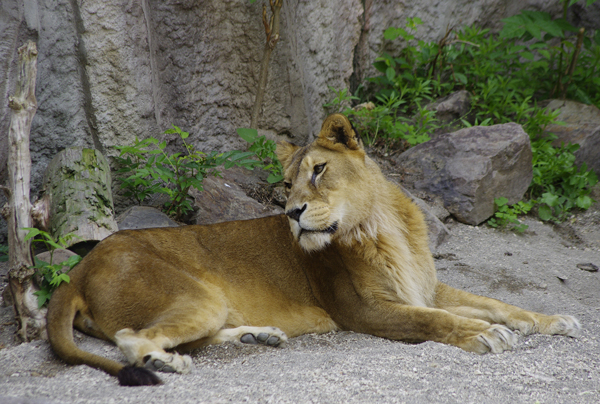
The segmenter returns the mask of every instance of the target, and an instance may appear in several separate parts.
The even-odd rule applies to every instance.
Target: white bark
[[[9,207],[7,220],[8,224],[9,252],[9,286],[11,291],[13,303],[19,324],[18,336],[23,340],[45,335],[45,310],[39,310],[37,306],[37,299],[33,296],[34,288],[32,277],[34,270],[30,268],[33,264],[30,242],[24,240],[27,232],[23,227],[32,227],[32,220],[30,215],[31,205],[29,197],[30,189],[30,183],[31,161],[29,147],[29,138],[32,121],[37,109],[37,101],[35,97],[35,86],[37,70],[37,53],[36,44],[31,41],[18,49],[19,56],[17,85],[13,96],[9,97],[9,106],[12,110],[11,122],[8,135],[9,151],[8,165],[9,187]]]

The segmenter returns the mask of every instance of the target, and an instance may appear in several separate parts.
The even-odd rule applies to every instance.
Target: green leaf
[[[524,58],[529,60],[533,60],[534,59],[534,55],[530,52],[526,51],[527,52],[522,52],[521,55]]]
[[[508,199],[504,197],[494,198],[494,203],[499,207],[506,205],[507,205],[508,201]]]
[[[550,207],[554,207],[558,205],[559,203],[559,196],[551,193],[543,193],[540,202],[546,204]]]
[[[230,158],[231,161],[235,161],[239,160],[244,159],[251,156],[255,156],[255,153],[253,152],[239,152],[241,153],[237,153]]]
[[[258,136],[258,133],[256,129],[250,128],[237,128],[236,130],[239,136],[246,141],[251,144],[255,142]]]
[[[50,283],[50,285],[55,287],[59,286],[62,282],[68,283],[70,282],[70,278],[67,274],[63,273],[61,273],[54,277]]]
[[[545,20],[541,20],[537,21],[537,23],[538,27],[542,30],[555,37],[564,37],[564,35],[563,31],[560,26],[553,21]]]
[[[396,73],[393,67],[388,67],[386,70],[386,78],[392,82],[396,75]]]
[[[283,175],[277,175],[272,173],[268,176],[267,181],[269,183],[276,183],[284,179]]]
[[[585,210],[589,209],[593,202],[593,201],[589,196],[585,195],[586,196],[579,196],[576,200],[576,205],[578,208],[585,209]]]
[[[386,61],[381,60],[377,61],[377,59],[373,64],[374,67],[379,71],[383,73],[385,73],[385,72],[389,65]]]
[[[461,73],[454,73],[455,77],[462,83],[466,85],[468,81],[466,75],[465,75]]]
[[[384,38],[387,40],[393,40],[397,38],[400,34],[399,30],[397,28],[391,27],[384,31]]]
[[[41,308],[50,300],[51,294],[48,290],[44,289],[43,289],[33,293],[38,297],[38,308]]]
[[[82,257],[78,255],[72,255],[65,261],[61,264],[68,266],[70,268],[72,268],[78,263],[82,260]]]
[[[553,216],[551,207],[547,205],[540,205],[539,207],[538,214],[541,220],[547,221],[550,220]]]

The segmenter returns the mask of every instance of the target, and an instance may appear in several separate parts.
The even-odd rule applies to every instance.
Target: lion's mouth
[[[334,234],[338,229],[338,222],[336,221],[328,227],[324,229],[319,230],[307,229],[301,227],[300,230],[298,237],[299,238],[304,234],[313,234],[317,233],[328,234]]]

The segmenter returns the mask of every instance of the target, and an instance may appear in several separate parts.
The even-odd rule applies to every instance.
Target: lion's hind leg
[[[192,362],[190,356],[167,352],[164,350],[172,345],[171,339],[163,335],[150,338],[148,334],[154,331],[144,329],[137,332],[131,329],[123,329],[115,334],[115,340],[118,346],[126,356],[131,364],[139,366],[144,366],[152,370],[167,372],[188,373],[192,367]]]
[[[578,335],[581,328],[580,324],[574,317],[566,315],[546,315],[522,309],[491,298],[476,295],[456,289],[439,282],[436,291],[436,307],[446,310],[452,313],[463,317],[483,320],[491,323],[503,325],[512,330],[517,330],[526,335],[533,333],[564,335],[574,337]]]
[[[221,330],[227,319],[227,307],[218,290],[206,286],[198,288],[198,293],[204,295],[204,299],[196,299],[192,296],[183,295],[175,299],[170,307],[158,315],[152,322],[142,329],[135,331],[130,328],[121,329],[114,335],[114,340],[132,365],[143,366],[152,370],[167,372],[188,373],[192,367],[192,359],[187,355],[182,355],[176,352],[166,352],[182,345],[197,343],[211,338]]]

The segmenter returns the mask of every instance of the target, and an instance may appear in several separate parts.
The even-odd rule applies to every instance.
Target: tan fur
[[[50,302],[48,332],[53,349],[66,361],[73,364],[86,363],[115,375],[123,366],[80,350],[73,343],[72,326],[97,337],[114,341],[124,352],[130,363],[159,370],[187,373],[192,365],[189,357],[165,351],[169,349],[184,350],[226,341],[253,342],[275,345],[298,335],[344,329],[412,342],[431,340],[449,344],[477,353],[498,352],[511,348],[517,339],[511,330],[575,336],[579,329],[578,321],[569,316],[549,316],[531,312],[490,299],[454,289],[437,281],[433,260],[428,247],[426,226],[421,212],[396,186],[386,180],[378,167],[365,153],[360,139],[344,115],[332,115],[325,121],[318,140],[303,148],[286,143],[278,145],[278,155],[284,166],[288,198],[286,215],[210,225],[119,232],[100,243],[71,273],[71,282],[59,288]]]

